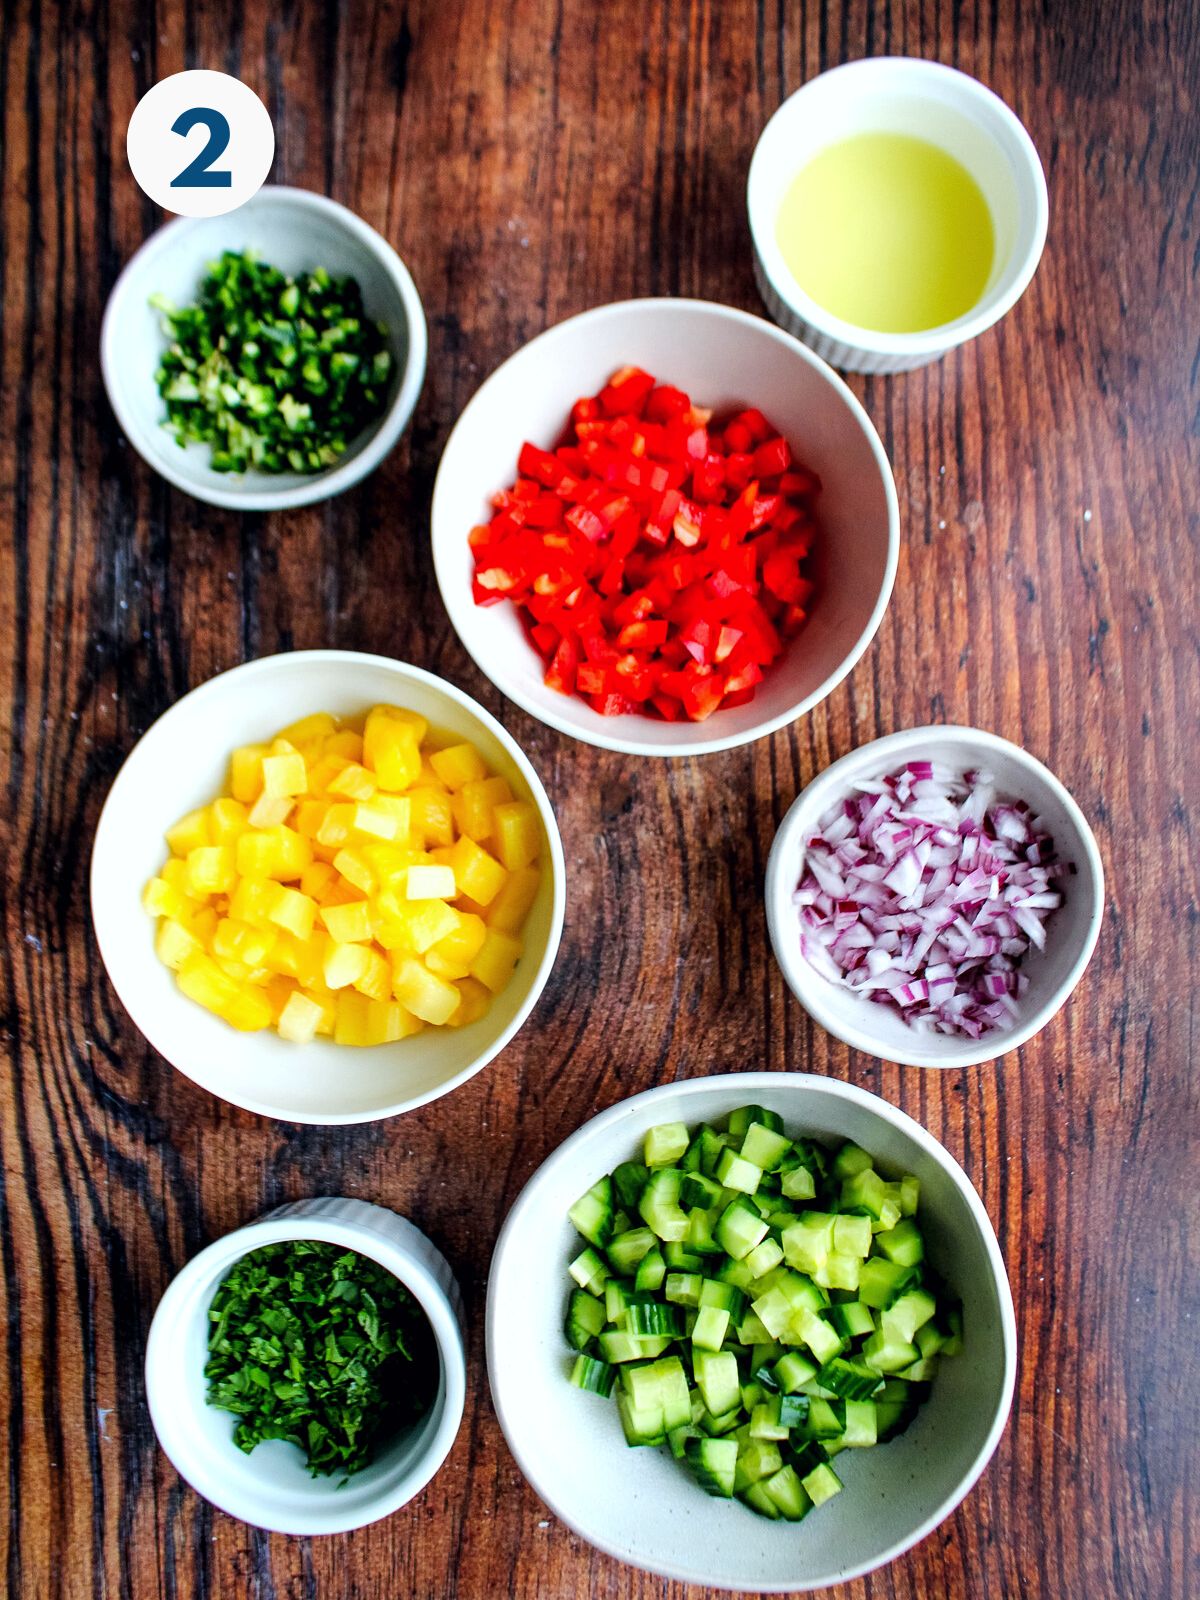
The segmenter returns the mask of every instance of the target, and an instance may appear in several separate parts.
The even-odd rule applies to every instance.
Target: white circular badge
[[[128,160],[138,185],[158,204],[170,212],[189,217],[211,217],[231,211],[249,200],[263,184],[274,158],[274,127],[265,105],[250,87],[228,74],[209,70],[190,70],[172,75],[154,85],[140,100],[131,117],[127,135]]]

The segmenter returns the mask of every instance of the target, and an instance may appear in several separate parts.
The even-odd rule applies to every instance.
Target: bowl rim
[[[553,808],[538,774],[516,740],[492,714],[459,687],[427,670],[384,655],[330,648],[276,653],[243,663],[219,673],[184,694],[151,723],[124,758],[102,806],[92,845],[89,872],[89,894],[92,924],[104,969],[128,1016],[141,1035],[172,1067],[217,1099],[262,1116],[302,1125],[345,1126],[369,1123],[404,1114],[444,1096],[483,1070],[513,1039],[540,999],[560,948],[565,915],[566,871],[562,842]],[[118,931],[111,926],[110,912],[99,904],[96,892],[99,862],[111,819],[124,804],[124,790],[137,776],[134,758],[160,726],[198,698],[219,692],[213,687],[238,674],[245,680],[283,670],[292,662],[318,662],[333,668],[350,663],[382,667],[408,681],[415,681],[447,696],[474,717],[503,746],[526,782],[544,828],[549,849],[552,898],[549,929],[545,949],[525,1000],[506,1027],[462,1070],[433,1089],[368,1113],[308,1113],[300,1117],[249,1095],[236,1099],[218,1092],[178,1065],[162,1042],[159,1027],[147,1028],[129,992],[133,985],[116,975],[123,963],[110,960],[110,952],[118,947]]]
[[[137,249],[122,268],[108,296],[101,323],[100,364],[106,394],[121,431],[147,466],[175,487],[206,504],[242,511],[268,511],[296,508],[332,498],[362,480],[380,464],[396,444],[412,416],[424,382],[428,351],[427,327],[420,297],[407,267],[386,239],[353,211],[324,194],[294,186],[265,184],[238,211],[254,206],[291,206],[312,212],[318,225],[340,227],[375,256],[395,287],[403,307],[408,336],[407,360],[395,396],[378,420],[375,432],[361,448],[335,465],[290,488],[227,487],[230,477],[207,470],[211,483],[198,484],[177,469],[169,457],[160,459],[145,447],[145,429],[125,403],[122,387],[112,376],[119,364],[119,316],[131,288],[133,271],[172,249],[188,232],[219,219],[178,217],[158,227]]]
[[[849,675],[873,641],[891,598],[898,566],[900,539],[899,504],[890,462],[871,418],[845,382],[819,355],[765,317],[714,301],[678,296],[645,296],[595,306],[554,323],[512,353],[489,374],[460,413],[442,451],[433,490],[430,523],[434,568],[441,596],[459,640],[482,673],[508,698],[542,723],[582,743],[626,754],[670,759],[715,753],[752,743],[805,716]],[[672,309],[692,310],[763,333],[814,369],[825,380],[859,425],[881,475],[887,509],[887,551],[882,582],[868,621],[838,667],[811,694],[779,714],[734,735],[698,737],[666,747],[646,737],[582,728],[569,716],[537,703],[517,685],[501,680],[472,639],[472,629],[463,622],[476,609],[469,593],[462,599],[454,583],[448,552],[448,534],[438,535],[446,513],[439,520],[439,497],[451,449],[476,402],[503,379],[509,368],[537,346],[576,324],[598,322],[632,311],[639,315],[669,314]],[[658,724],[634,714],[610,719],[614,722],[633,722],[644,729]],[[561,696],[568,706],[575,698]]]
[[[783,305],[816,333],[856,351],[880,357],[934,359],[982,334],[1004,317],[1026,291],[1040,263],[1048,231],[1049,205],[1045,171],[1031,134],[1013,109],[981,80],[943,62],[902,55],[869,56],[841,64],[814,75],[782,101],[760,132],[749,166],[746,191],[747,214],[757,263],[771,288]],[[790,105],[818,83],[844,74],[872,77],[896,69],[931,80],[954,81],[963,92],[973,97],[992,118],[998,118],[1012,142],[1011,154],[1020,158],[1019,170],[1014,163],[1014,181],[1031,195],[1034,208],[1033,232],[1028,249],[1007,290],[983,310],[972,309],[950,322],[917,332],[895,333],[865,328],[838,317],[811,298],[784,266],[774,235],[774,216],[767,217],[760,192],[770,140],[780,137]]]
[[[1015,1387],[1017,1347],[1015,1312],[1007,1271],[992,1222],[973,1183],[955,1157],[920,1123],[882,1097],[843,1080],[816,1074],[757,1070],[720,1074],[663,1084],[622,1099],[582,1124],[545,1158],[524,1185],[503,1223],[490,1261],[485,1318],[485,1349],[489,1391],[506,1443],[523,1475],[540,1498],[574,1533],[613,1558],[679,1582],[759,1593],[794,1593],[796,1582],[717,1584],[701,1568],[689,1569],[665,1562],[650,1566],[616,1543],[595,1537],[560,1510],[546,1481],[514,1439],[511,1412],[495,1381],[497,1343],[496,1314],[497,1286],[509,1240],[537,1199],[536,1187],[546,1170],[569,1158],[596,1133],[632,1119],[646,1105],[715,1088],[744,1091],[748,1101],[777,1091],[781,1085],[807,1089],[863,1107],[911,1138],[947,1174],[965,1202],[984,1249],[998,1301],[1004,1362],[999,1402],[975,1461],[959,1485],[908,1535],[890,1545],[879,1558],[862,1562],[805,1587],[807,1593],[850,1581],[882,1567],[921,1541],[952,1513],[978,1481],[994,1453],[1009,1418]]]
[[[465,1407],[466,1367],[464,1332],[449,1294],[420,1256],[375,1224],[367,1212],[385,1212],[391,1230],[398,1219],[411,1229],[445,1267],[454,1287],[457,1281],[441,1253],[410,1219],[384,1206],[354,1198],[314,1196],[293,1205],[328,1204],[330,1199],[356,1208],[360,1221],[323,1213],[300,1213],[287,1203],[217,1238],[184,1263],[163,1292],[149,1325],[143,1369],[147,1403],[158,1444],[177,1471],[196,1493],[231,1516],[256,1527],[290,1535],[322,1535],[352,1531],[393,1513],[421,1492],[441,1468],[458,1435]],[[431,1325],[441,1361],[444,1400],[442,1416],[416,1462],[389,1494],[380,1494],[367,1514],[337,1515],[336,1485],[332,1485],[327,1511],[314,1513],[303,1527],[281,1525],[278,1519],[256,1520],[219,1479],[211,1481],[196,1466],[186,1447],[190,1432],[178,1389],[163,1392],[170,1368],[169,1348],[182,1318],[196,1312],[185,1303],[205,1279],[218,1273],[223,1277],[238,1259],[265,1245],[289,1239],[310,1239],[344,1246],[370,1258],[391,1273],[414,1295]]]
[[[996,734],[963,724],[933,724],[898,731],[850,750],[819,773],[800,791],[780,822],[769,853],[764,890],[768,929],[774,957],[792,994],[819,1025],[842,1042],[877,1059],[919,1068],[956,1069],[982,1065],[1020,1047],[1049,1023],[1071,996],[1094,953],[1105,911],[1105,878],[1102,858],[1092,828],[1073,796],[1053,772],[1027,750]],[[1086,932],[1076,959],[1052,996],[1012,1028],[964,1042],[957,1051],[936,1053],[922,1049],[914,1032],[913,1045],[900,1056],[882,1049],[877,1037],[847,1021],[823,1001],[823,981],[786,938],[784,918],[791,912],[791,889],[785,881],[784,861],[791,856],[795,834],[822,812],[858,771],[886,767],[905,753],[935,738],[973,741],[1009,759],[1041,781],[1064,809],[1092,875],[1092,902]]]

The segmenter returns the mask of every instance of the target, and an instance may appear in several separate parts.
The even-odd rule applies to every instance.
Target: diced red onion
[[[997,798],[989,774],[971,770],[959,776],[937,763],[913,760],[900,770],[874,782],[863,782],[821,822],[821,832],[807,840],[804,872],[796,891],[802,953],[823,976],[898,1012],[914,1029],[977,1037],[1012,1023],[1029,980],[1019,967],[1031,947],[1044,948],[1047,920],[1064,900],[1058,883],[1071,869],[1056,857],[1053,841],[1025,801]]]

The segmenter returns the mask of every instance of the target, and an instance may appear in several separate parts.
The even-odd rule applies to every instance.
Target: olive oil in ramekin
[[[826,311],[859,328],[891,333],[921,332],[952,322],[970,310],[981,298],[992,270],[995,244],[991,213],[979,186],[960,162],[942,148],[915,136],[878,132],[860,134],[828,146],[801,169],[784,195],[777,224],[778,241],[787,267],[806,294]]]

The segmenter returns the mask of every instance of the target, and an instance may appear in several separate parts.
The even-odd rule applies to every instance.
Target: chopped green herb
[[[314,473],[333,465],[362,430],[385,410],[393,367],[385,325],[367,319],[358,282],[352,277],[334,278],[322,267],[296,280],[247,253],[226,252],[209,266],[195,304],[179,310],[159,294],[150,303],[164,314],[164,331],[170,341],[155,378],[167,409],[166,423],[181,446],[206,441],[211,447],[211,466],[221,472]]]
[[[389,1272],[365,1256],[319,1241],[293,1240],[253,1250],[238,1261],[218,1289],[209,1312],[211,1327],[206,1368],[209,1404],[240,1416],[233,1440],[247,1454],[264,1440],[287,1439],[305,1452],[312,1475],[357,1472],[371,1461],[376,1443],[423,1413],[431,1401],[438,1363],[426,1317],[407,1289]]]

